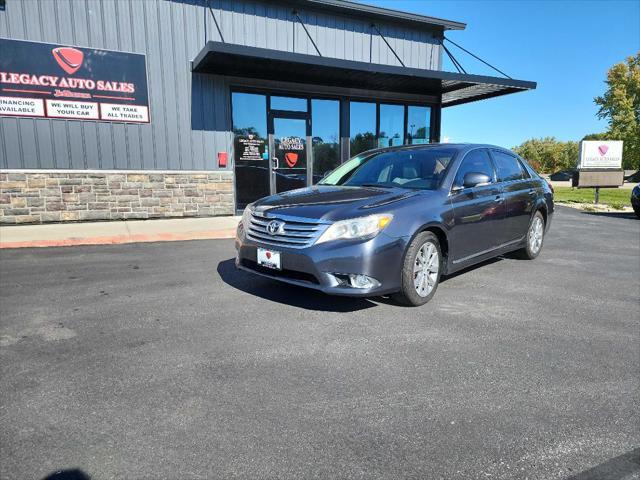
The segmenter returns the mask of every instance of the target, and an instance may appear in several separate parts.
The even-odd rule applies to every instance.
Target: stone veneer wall
[[[180,172],[130,171],[0,170],[0,224],[14,224],[58,222],[92,220],[111,220],[234,215],[233,196],[233,177],[231,172]]]

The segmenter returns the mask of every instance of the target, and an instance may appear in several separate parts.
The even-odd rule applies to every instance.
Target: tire
[[[532,218],[526,236],[526,242],[525,247],[518,251],[519,256],[522,258],[532,260],[536,258],[542,249],[543,245],[545,229],[545,223],[544,218],[541,212],[537,211]]]
[[[633,209],[634,211],[636,216],[640,219],[640,206],[635,206],[634,204]]]
[[[433,297],[438,287],[442,270],[442,254],[438,239],[432,232],[421,232],[413,239],[408,248],[405,257],[401,277],[401,290],[390,297],[400,304],[410,306],[418,306],[423,305],[430,301]],[[418,277],[423,279],[418,281]],[[421,270],[416,271],[419,267]],[[433,257],[434,253],[437,257]]]

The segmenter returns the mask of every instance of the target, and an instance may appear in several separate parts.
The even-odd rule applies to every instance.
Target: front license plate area
[[[257,261],[258,265],[269,268],[277,270],[281,270],[281,256],[280,252],[269,250],[262,248],[257,248]]]

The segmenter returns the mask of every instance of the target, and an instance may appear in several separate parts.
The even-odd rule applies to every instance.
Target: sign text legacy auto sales
[[[136,123],[149,123],[149,115],[145,55],[15,40],[0,39],[0,116],[53,118]]]

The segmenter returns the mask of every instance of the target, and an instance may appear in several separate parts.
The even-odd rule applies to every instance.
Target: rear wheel
[[[633,209],[637,217],[640,218],[640,206],[633,205]]]
[[[544,237],[545,225],[544,218],[541,212],[537,210],[531,221],[526,237],[526,246],[522,249],[519,252],[523,258],[533,260],[538,256],[542,248]]]
[[[412,306],[419,306],[425,304],[434,296],[439,283],[442,267],[442,256],[439,242],[436,236],[430,232],[422,232],[413,239],[407,250],[401,275],[401,291],[391,296],[393,299],[402,304]]]

